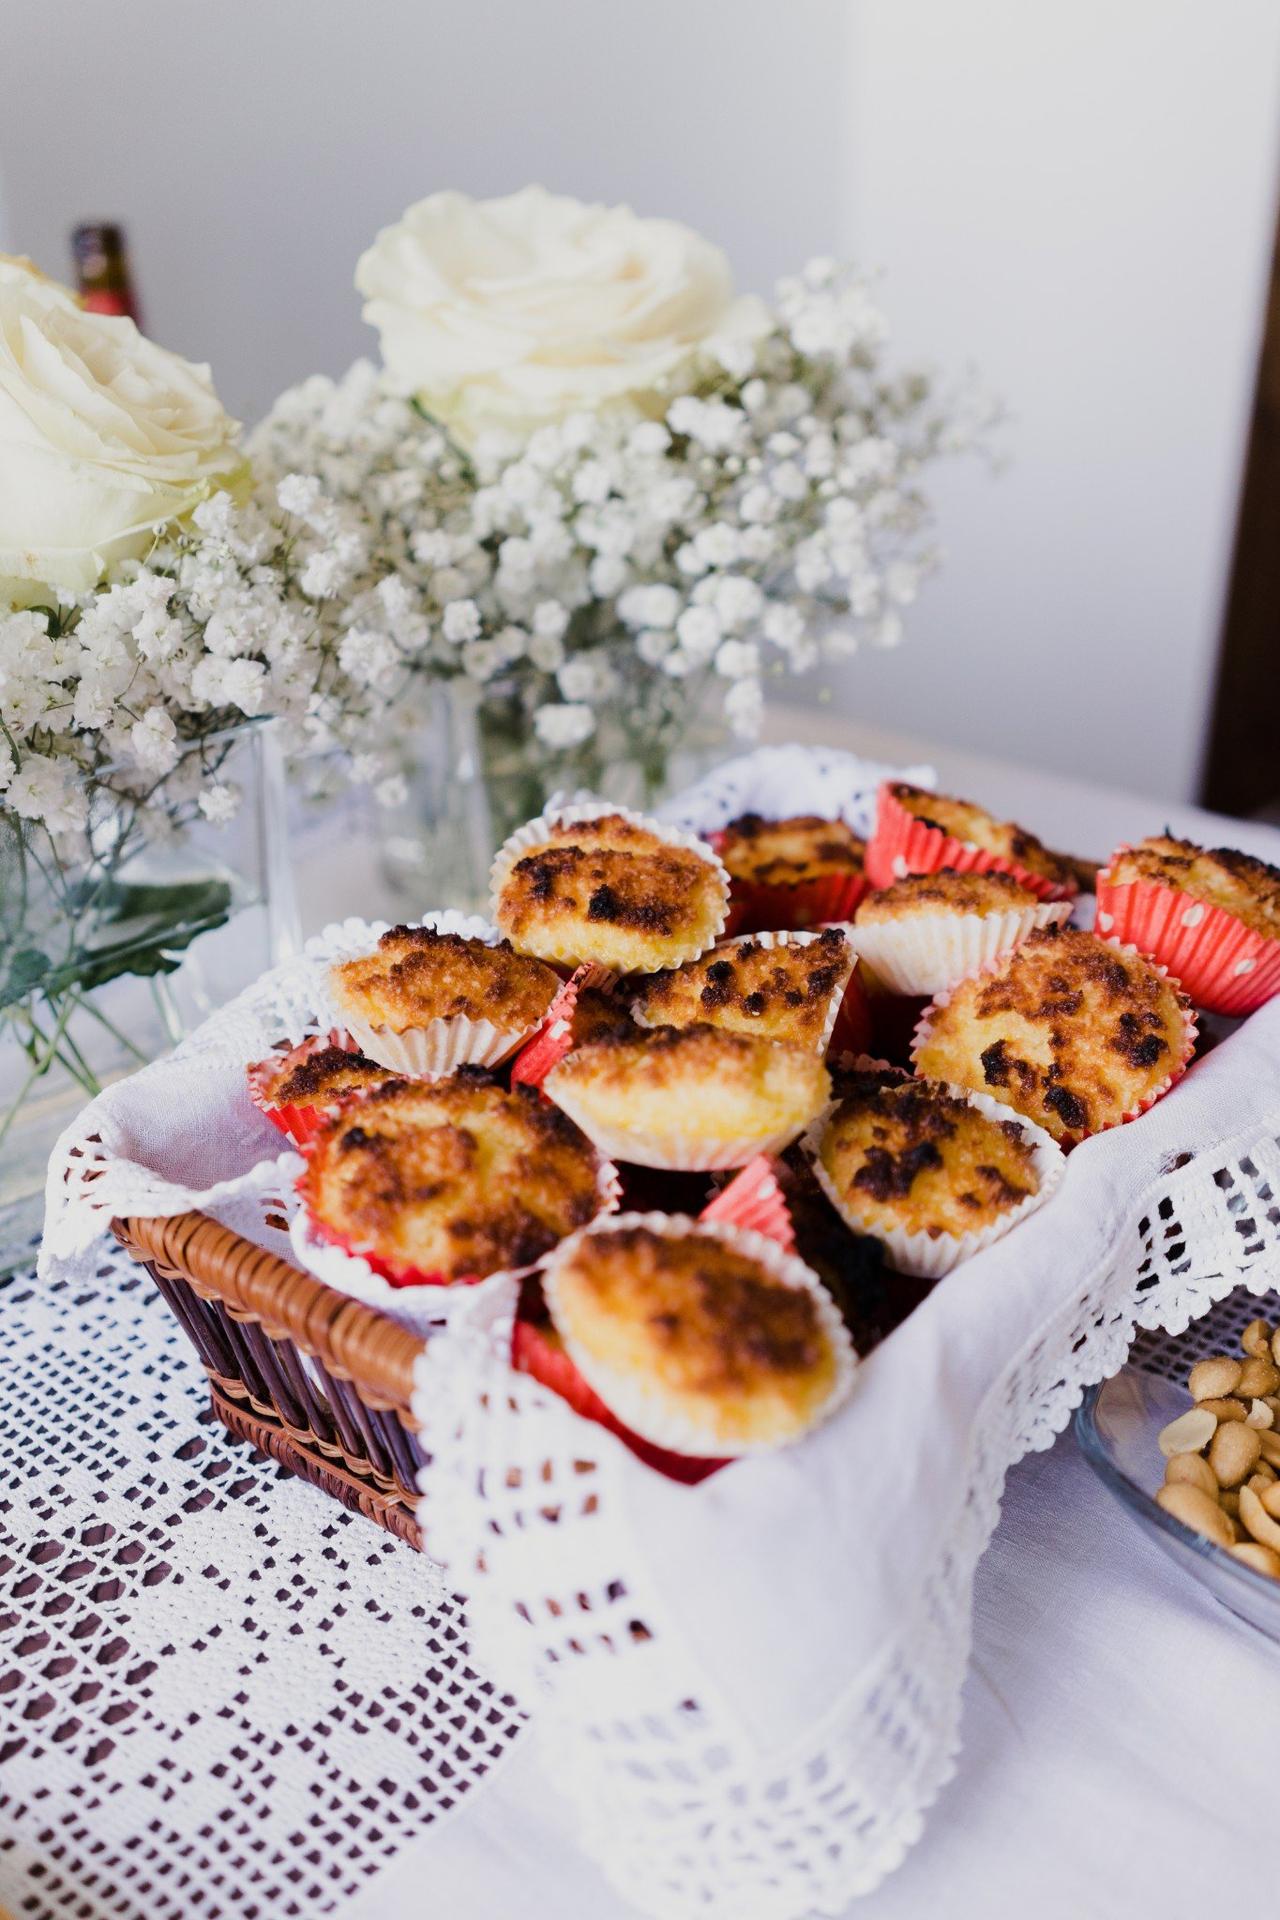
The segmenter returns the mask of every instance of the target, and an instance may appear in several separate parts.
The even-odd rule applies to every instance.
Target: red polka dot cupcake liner
[[[1181,889],[1146,880],[1118,884],[1112,881],[1110,864],[1098,874],[1096,927],[1100,934],[1118,939],[1159,961],[1199,1007],[1220,1015],[1243,1016],[1257,1009],[1280,990],[1280,942],[1256,932],[1220,906],[1196,899]]]
[[[1069,898],[1077,889],[1035,874],[1016,861],[961,840],[911,814],[892,791],[892,783],[885,782],[879,791],[875,832],[867,850],[866,869],[870,886],[879,890],[912,873],[932,873],[944,868],[964,873],[1005,872],[1043,901]]]

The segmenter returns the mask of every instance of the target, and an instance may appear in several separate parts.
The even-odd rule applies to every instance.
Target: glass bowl
[[[1207,1588],[1222,1605],[1275,1642],[1280,1643],[1280,1583],[1253,1570],[1164,1511],[1152,1497],[1163,1479],[1164,1460],[1157,1437],[1167,1423],[1189,1409],[1184,1366],[1180,1382],[1128,1365],[1114,1377],[1088,1390],[1075,1417],[1075,1434],[1085,1458],[1114,1497],[1134,1516],[1151,1538],[1194,1579]]]

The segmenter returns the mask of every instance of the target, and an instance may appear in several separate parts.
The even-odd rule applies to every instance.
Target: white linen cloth
[[[1248,1021],[1137,1124],[1090,1141],[1072,1156],[1062,1188],[1040,1213],[949,1278],[865,1364],[851,1402],[831,1424],[780,1456],[740,1463],[696,1489],[678,1488],[640,1467],[621,1446],[505,1365],[502,1288],[476,1288],[424,1361],[418,1409],[435,1463],[424,1486],[429,1532],[464,1590],[480,1656],[537,1711],[550,1774],[572,1793],[585,1842],[628,1898],[668,1920],[684,1913],[787,1920],[806,1912],[837,1913],[899,1863],[954,1762],[976,1564],[995,1523],[1005,1470],[1028,1449],[1048,1446],[1085,1384],[1119,1365],[1135,1324],[1181,1326],[1236,1284],[1269,1285],[1280,1239],[1280,1001]],[[51,1172],[46,1271],[91,1258],[95,1235],[110,1213],[201,1206],[259,1240],[287,1169],[267,1157],[278,1143],[243,1095],[242,1066],[281,1036],[310,1032],[324,955],[360,936],[350,925],[212,1020],[179,1054],[101,1097],[63,1141]],[[836,808],[864,827],[877,774],[844,756],[783,748],[730,765],[697,793],[697,824],[716,825],[743,807]]]
[[[1028,1457],[1010,1473],[1000,1524],[977,1574],[972,1658],[965,1686],[962,1758],[917,1847],[877,1891],[851,1904],[842,1920],[1002,1920],[1021,1913],[1043,1920],[1188,1920],[1220,1910],[1224,1873],[1244,1905],[1268,1913],[1275,1883],[1260,1844],[1258,1784],[1274,1771],[1274,1728],[1280,1721],[1280,1659],[1275,1648],[1186,1579],[1110,1498],[1065,1434],[1050,1453]],[[343,1920],[419,1920],[443,1910],[454,1920],[488,1920],[507,1912],[529,1920],[635,1920],[639,1910],[609,1887],[576,1849],[564,1799],[554,1792],[535,1736],[519,1744],[498,1775],[476,1790],[450,1823],[411,1845],[343,1913]]]
[[[453,1581],[469,1593],[473,1644],[483,1662],[536,1709],[551,1768],[577,1801],[585,1842],[618,1890],[652,1914],[769,1916],[837,1913],[899,1863],[954,1762],[975,1566],[995,1523],[1005,1470],[1028,1450],[1049,1446],[1086,1385],[1120,1365],[1137,1325],[1181,1329],[1237,1284],[1267,1291],[1280,1263],[1280,1002],[1271,1003],[1207,1056],[1141,1121],[1089,1141],[1071,1156],[1061,1189],[1038,1214],[948,1278],[864,1364],[850,1402],[823,1428],[777,1456],[743,1461],[691,1490],[661,1479],[539,1387],[506,1371],[502,1299],[482,1289],[423,1356],[416,1407],[433,1457],[428,1525]]]

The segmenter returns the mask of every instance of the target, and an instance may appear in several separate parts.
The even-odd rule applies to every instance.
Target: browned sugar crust
[[[725,830],[719,853],[732,878],[764,885],[794,885],[833,874],[862,873],[866,846],[842,820],[830,821],[815,815],[799,815],[772,822],[750,812],[736,818]]]
[[[1078,929],[1053,925],[1037,930],[993,972],[961,983],[946,1004],[929,1011],[931,1031],[916,1060],[920,1071],[987,1092],[1032,1118],[1059,1139],[1087,1134],[1117,1122],[1157,1088],[1183,1060],[1187,999],[1149,963]]]
[[[1024,869],[1060,886],[1076,885],[1075,866],[1065,857],[1051,852],[1037,837],[1014,823],[1000,821],[973,803],[902,783],[893,783],[891,790],[902,806],[915,817],[958,840],[1021,865]]]
[[[508,1093],[485,1069],[466,1067],[439,1083],[389,1081],[343,1112],[323,1131],[309,1157],[300,1189],[315,1218],[347,1239],[355,1249],[452,1278],[489,1273],[533,1262],[598,1211],[598,1160],[591,1146],[571,1121],[525,1086]]]
[[[571,1051],[547,1076],[546,1091],[552,1099],[567,1098],[586,1125],[726,1142],[804,1126],[824,1105],[831,1085],[823,1062],[812,1050],[703,1024],[684,1028],[637,1029],[631,1036],[610,1036]]]
[[[578,993],[570,1023],[572,1040],[575,1047],[603,1039],[625,1037],[638,1031],[630,1012],[629,995],[614,988],[586,987]]]
[[[386,1069],[357,1052],[333,1044],[307,1054],[301,1061],[284,1065],[268,1083],[265,1097],[268,1106],[321,1106],[333,1103],[353,1093],[382,1083],[393,1077]]]
[[[545,842],[516,861],[500,882],[496,907],[498,925],[524,947],[561,932],[604,930],[636,937],[642,952],[649,943],[660,951],[661,942],[713,937],[719,919],[724,883],[710,862],[692,849],[674,845],[618,816],[605,816],[598,820],[554,830]]]
[[[799,1048],[746,1035],[732,1033],[706,1023],[683,1028],[664,1026],[611,1036],[573,1050],[553,1071],[568,1081],[625,1091],[640,1082],[650,1091],[678,1096],[681,1089],[714,1077],[724,1084],[753,1079],[778,1057],[795,1065],[807,1080],[813,1077],[814,1061]],[[673,1122],[678,1125],[678,1109],[673,1114]]]
[[[656,976],[642,985],[638,999],[647,1020],[679,1027],[704,1022],[738,1032],[752,1033],[809,1047],[821,1047],[833,996],[847,975],[851,958],[848,940],[838,928],[828,928],[809,943],[768,947],[753,939],[730,942],[677,969]]]
[[[345,1009],[373,1024],[400,1032],[436,1019],[464,1016],[474,1020],[488,1019],[500,1028],[520,1032],[539,1022],[559,987],[559,977],[541,961],[517,954],[504,942],[491,946],[484,941],[416,926],[398,926],[382,934],[373,953],[336,965],[331,972],[335,993]]]
[[[1017,1122],[993,1120],[934,1080],[893,1078],[875,1069],[841,1076],[841,1098],[824,1123],[820,1144],[821,1162],[846,1208],[860,1226],[958,1235],[988,1227],[1039,1189],[1033,1146]]]
[[[1280,869],[1239,850],[1228,848],[1203,849],[1192,843],[1167,836],[1152,836],[1116,856],[1110,866],[1111,883],[1119,885],[1148,881],[1179,889],[1198,901],[1222,908],[1254,932],[1269,939],[1280,939]]]
[[[1006,872],[961,873],[948,867],[929,874],[909,874],[865,899],[856,910],[855,923],[876,924],[918,914],[952,913],[986,915],[1029,908],[1038,904],[1037,896]]]
[[[748,1395],[763,1384],[786,1387],[832,1378],[832,1349],[809,1291],[784,1286],[756,1260],[707,1234],[671,1237],[640,1226],[585,1236],[558,1275],[558,1290],[574,1334],[592,1346],[592,1324],[608,1320],[616,1332],[625,1331],[635,1370],[654,1373],[665,1387],[682,1395],[719,1399]]]

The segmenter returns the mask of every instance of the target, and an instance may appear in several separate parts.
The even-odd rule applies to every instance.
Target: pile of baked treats
[[[320,1021],[332,1029],[249,1067],[252,1098],[306,1156],[293,1244],[308,1266],[341,1286],[343,1263],[401,1289],[460,1289],[502,1274],[521,1283],[511,1359],[662,1471],[693,1481],[725,1460],[797,1440],[848,1395],[856,1361],[941,1278],[1047,1201],[1078,1142],[1142,1115],[1185,1071],[1197,1042],[1196,1008],[1243,1015],[1280,988],[1280,871],[1228,849],[1209,852],[1165,836],[1121,849],[1097,872],[968,803],[889,782],[867,844],[838,819],[743,817],[704,840],[605,803],[556,809],[516,831],[492,866],[492,925],[439,915],[385,932],[369,952],[334,964]],[[1094,932],[1072,924],[1077,894],[1097,897]]]

